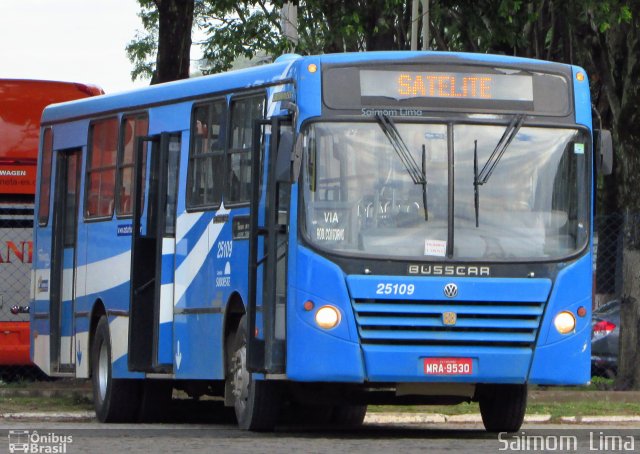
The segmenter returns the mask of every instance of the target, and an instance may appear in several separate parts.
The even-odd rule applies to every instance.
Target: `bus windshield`
[[[303,233],[314,246],[328,251],[360,256],[491,261],[524,260],[545,260],[564,257],[578,252],[586,246],[588,237],[588,208],[589,140],[586,132],[571,128],[549,128],[521,125],[497,162],[491,162],[491,156],[508,129],[507,125],[422,123],[396,122],[397,140],[392,140],[383,126],[375,122],[322,122],[311,124],[305,132],[305,149],[303,167]],[[491,178],[478,186],[478,173],[489,160],[492,167]],[[398,143],[402,143],[406,153],[398,153]],[[412,174],[418,170],[425,175],[421,179]],[[406,152],[413,164],[408,168]]]

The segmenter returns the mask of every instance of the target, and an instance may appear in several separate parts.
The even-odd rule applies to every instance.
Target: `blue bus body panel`
[[[588,382],[589,362],[589,316],[579,318],[575,333],[560,335],[553,326],[553,319],[560,307],[577,312],[578,307],[590,305],[590,287],[577,291],[575,283],[588,272],[590,257],[586,256],[565,268],[560,274],[554,289],[550,279],[531,279],[431,277],[410,278],[393,276],[345,276],[338,267],[301,247],[296,258],[296,273],[299,287],[314,290],[303,291],[290,284],[290,294],[295,294],[295,302],[288,316],[287,374],[290,379],[303,381],[384,382],[432,382],[576,384]],[[444,357],[472,358],[473,373],[469,375],[447,376],[424,375],[424,359]],[[315,325],[312,312],[305,311],[302,306],[306,300],[312,300],[317,308],[327,303],[337,307],[343,317],[342,323],[332,330],[324,331]],[[414,294],[397,297],[377,293],[379,283],[414,284]],[[459,314],[458,332],[428,331],[430,327],[439,328],[444,326],[440,315],[447,310]],[[447,302],[443,292],[444,286],[452,281],[458,285],[459,296]],[[444,342],[463,342],[462,346],[410,345],[416,341],[433,343]],[[498,332],[474,332],[472,328],[497,328]],[[391,325],[405,329],[384,331],[379,328]],[[325,285],[344,279],[345,285]],[[511,343],[525,343],[531,346],[512,347]],[[353,312],[344,301],[353,301]],[[430,300],[431,304],[419,305],[421,300]],[[465,319],[464,315],[483,317]],[[435,318],[425,318],[435,313],[439,315]],[[415,332],[406,329],[418,327]],[[395,342],[385,346],[384,341]],[[375,311],[375,316],[365,315]],[[534,359],[534,344],[537,351]]]
[[[546,311],[538,341],[530,374],[530,382],[534,384],[562,384],[573,385],[586,384],[590,379],[591,338],[591,283],[585,283],[584,276],[591,276],[592,264],[592,255],[589,253],[561,271],[558,276]],[[577,326],[574,332],[566,335],[560,334],[553,325],[553,319],[557,313],[563,310],[568,310],[575,314],[580,306],[586,309],[586,315],[582,317],[576,317]]]
[[[373,299],[398,301],[399,298],[406,301],[423,300],[445,300],[444,287],[451,282],[458,286],[458,294],[453,298],[446,300],[452,303],[452,310],[456,309],[462,301],[486,301],[524,303],[546,301],[551,287],[551,281],[547,279],[525,278],[494,278],[426,277],[380,276],[351,275],[347,279],[350,293],[353,299],[373,300]],[[414,285],[415,289],[411,292],[391,294],[385,292],[386,288],[380,284],[394,284]]]
[[[287,375],[291,380],[306,381],[326,381],[363,382],[366,377],[352,311],[350,307],[350,298],[344,283],[345,275],[337,265],[305,248],[299,247],[296,259],[297,282],[289,284],[289,308],[287,312]],[[314,318],[315,311],[306,311],[303,306],[306,300],[311,300],[317,308],[329,303],[340,310],[343,322],[330,331],[321,330],[316,324]]]
[[[223,348],[223,327],[224,309],[232,294],[238,294],[242,300],[246,300],[247,277],[246,273],[248,250],[247,241],[232,240],[232,227],[233,217],[247,215],[248,209],[239,209],[232,212],[223,208],[215,212],[186,215],[199,218],[191,220],[192,227],[182,236],[178,238],[176,249],[176,281],[174,333],[173,345],[174,359],[174,371],[176,378],[197,378],[220,379],[224,378]],[[215,216],[230,216],[224,223],[214,223]],[[220,248],[220,244],[232,244],[230,249]],[[202,344],[202,348],[194,347]]]
[[[585,126],[592,130],[591,100],[589,86],[589,81],[585,72],[582,68],[574,66],[572,68],[573,76],[574,98],[575,103],[574,108],[576,120],[576,123]],[[582,81],[578,80],[577,73],[581,73],[583,77]]]

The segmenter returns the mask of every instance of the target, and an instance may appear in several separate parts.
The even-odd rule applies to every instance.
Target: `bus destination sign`
[[[531,75],[519,75],[460,72],[403,71],[381,70],[360,70],[360,96],[365,97],[381,97],[402,100],[414,98],[427,98],[494,101],[510,101],[533,102],[533,79]]]

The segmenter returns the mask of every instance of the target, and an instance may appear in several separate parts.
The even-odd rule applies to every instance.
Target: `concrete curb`
[[[90,421],[95,419],[95,413],[92,411],[87,411],[85,412],[24,412],[4,413],[0,414],[0,420],[27,421],[45,421],[68,422],[73,422]]]
[[[416,413],[368,413],[365,418],[365,423],[378,424],[390,423],[407,424],[442,424],[446,423],[459,424],[482,424],[482,419],[480,414],[445,415],[439,414],[417,414]],[[640,422],[640,416],[632,415],[614,415],[612,416],[566,416],[560,417],[559,423],[574,424],[578,423],[585,424],[606,424],[629,423],[636,423]],[[550,414],[531,414],[525,416],[525,422],[530,424],[555,422]]]
[[[367,413],[364,423],[372,424],[482,424],[481,414],[448,415],[415,413],[406,412],[402,413],[376,413]],[[91,411],[78,411],[76,412],[24,412],[0,413],[0,421],[26,421],[85,422],[95,420],[95,413]],[[611,416],[566,416],[560,417],[558,422],[562,424],[607,424],[630,423],[640,423],[640,416],[632,415],[615,415]],[[532,414],[525,416],[525,423],[549,423],[553,421],[550,414]]]

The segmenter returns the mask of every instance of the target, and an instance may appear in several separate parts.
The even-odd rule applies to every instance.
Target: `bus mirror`
[[[275,172],[276,181],[281,182],[291,182],[291,168],[293,145],[293,134],[291,130],[287,129],[282,129],[280,135],[276,159]]]
[[[613,151],[612,136],[610,130],[601,130],[596,132],[596,170],[599,175],[611,175],[613,168]]]

